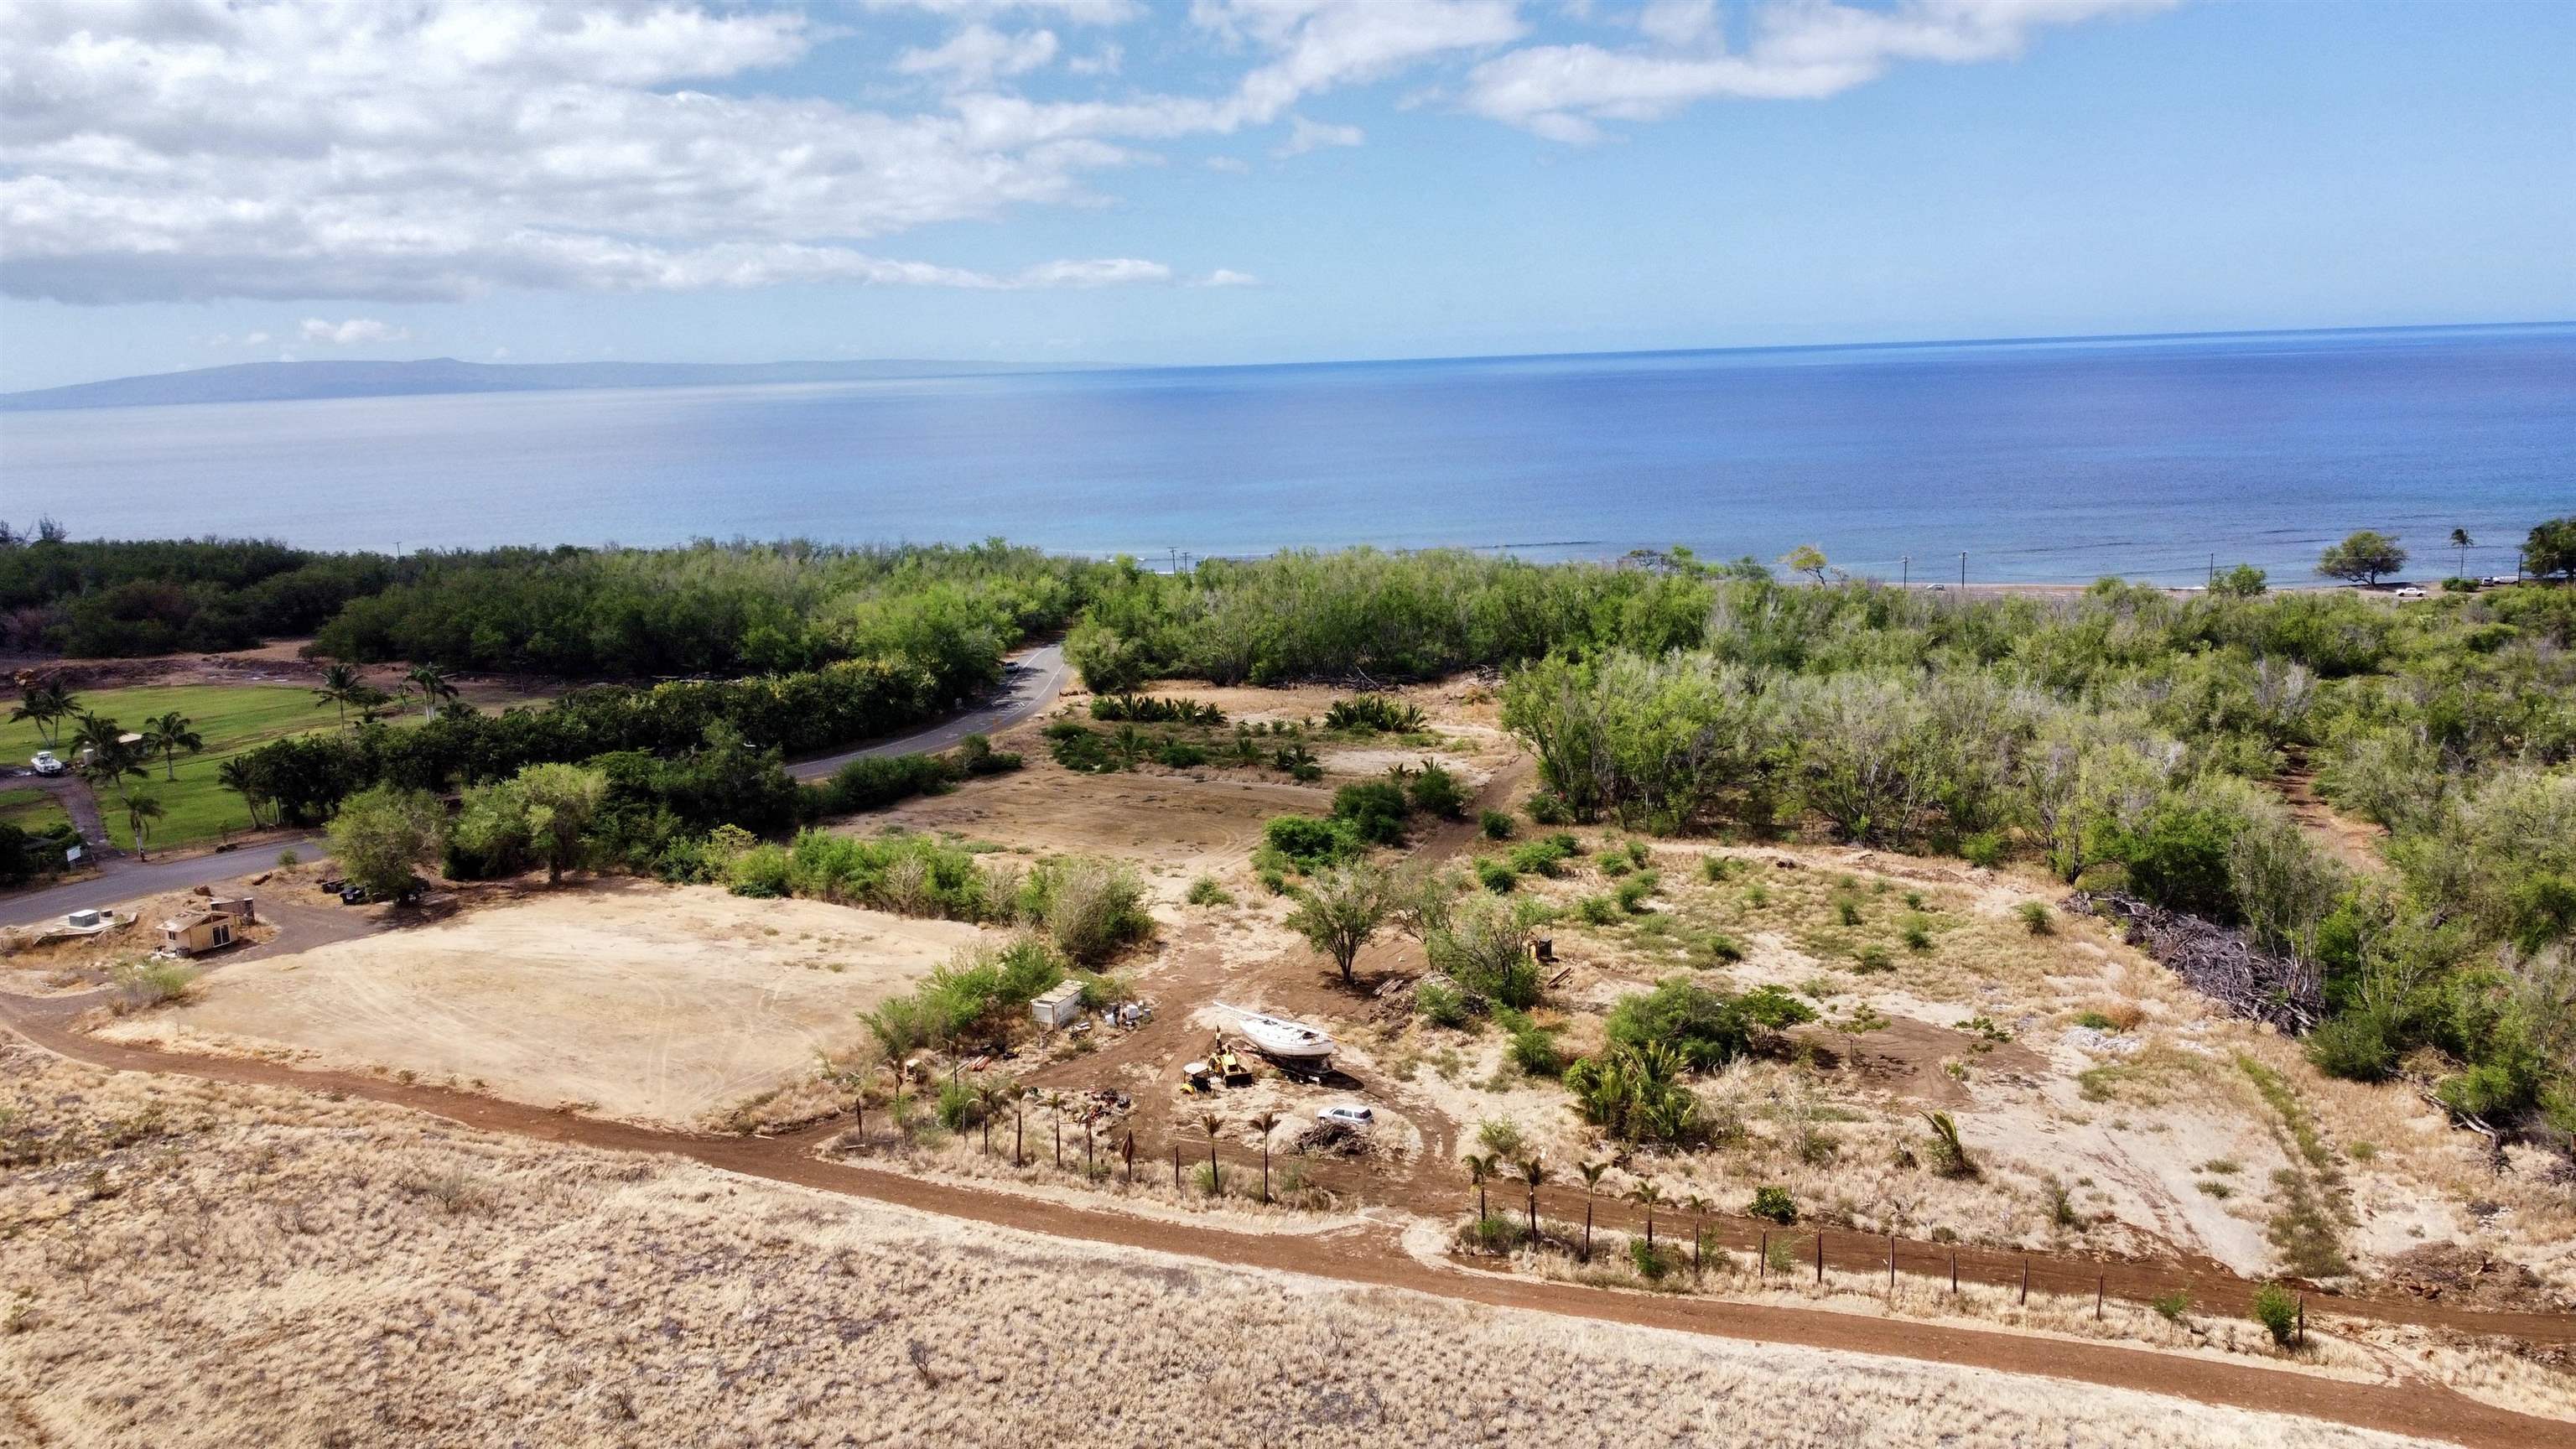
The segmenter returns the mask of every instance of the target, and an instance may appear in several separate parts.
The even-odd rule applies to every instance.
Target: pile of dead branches
[[[2240,932],[2187,913],[2170,910],[2115,892],[2076,892],[2064,904],[2067,911],[2121,923],[2128,943],[2145,950],[2197,991],[2235,1016],[2268,1023],[2285,1032],[2303,1035],[2323,1017],[2322,988],[2315,972],[2288,958],[2272,955],[2257,948]]]

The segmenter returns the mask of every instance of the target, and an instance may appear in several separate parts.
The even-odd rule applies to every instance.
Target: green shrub
[[[1472,1002],[1466,994],[1451,986],[1438,982],[1424,982],[1415,990],[1415,1009],[1426,1019],[1441,1026],[1463,1030],[1474,1021]]]
[[[2294,1295],[2275,1284],[2267,1284],[2255,1290],[2248,1315],[2266,1330],[2277,1346],[2286,1347],[2292,1344],[2299,1329],[2300,1308]]]
[[[1642,840],[1631,839],[1625,843],[1624,850],[1630,864],[1636,868],[1643,869],[1648,865],[1651,857],[1649,846]]]
[[[281,868],[292,868],[300,864],[300,857],[297,852],[291,849],[287,849],[280,852],[277,858],[277,865]]]
[[[2117,1024],[2111,1017],[2100,1011],[2088,1009],[2078,1013],[2075,1019],[2076,1025],[2098,1031],[2113,1032],[2119,1029]]]
[[[1861,924],[1862,918],[1858,903],[1845,898],[1837,903],[1837,914],[1840,924],[1847,927],[1856,927]]]
[[[1516,1159],[1524,1142],[1523,1134],[1518,1125],[1506,1119],[1488,1118],[1480,1122],[1477,1129],[1477,1141],[1485,1152],[1507,1159]]]
[[[1689,944],[1695,963],[1707,965],[1722,965],[1740,962],[1746,957],[1746,947],[1734,936],[1722,932],[1706,931],[1692,937]]]
[[[1403,844],[1410,805],[1404,789],[1389,780],[1356,782],[1338,788],[1333,799],[1332,817],[1347,824],[1360,840],[1372,844],[1392,846]]]
[[[1576,905],[1578,917],[1588,925],[1603,926],[1612,924],[1620,918],[1619,902],[1611,896],[1595,895],[1582,898]]]
[[[1145,893],[1142,878],[1131,864],[1084,857],[1066,857],[1043,862],[1029,873],[1021,889],[1020,917],[1041,923],[1058,944],[1074,961],[1089,964],[1105,960],[1121,949],[1152,934],[1152,920],[1143,907]]]
[[[1633,914],[1643,913],[1646,909],[1646,902],[1658,887],[1658,880],[1654,872],[1643,872],[1620,882],[1615,892],[1617,903],[1623,911]]]
[[[2047,905],[2038,901],[2024,901],[2017,909],[2017,913],[2029,933],[2035,936],[2046,936],[2054,933],[2053,915]]]
[[[961,1080],[953,1077],[943,1081],[937,1096],[937,1117],[943,1127],[952,1133],[961,1132],[977,1120],[980,1107],[973,1089]]]
[[[1426,721],[1419,707],[1384,695],[1364,694],[1333,702],[1327,709],[1323,725],[1330,730],[1364,733],[1413,733],[1422,730]]]
[[[1155,748],[1153,756],[1157,763],[1172,769],[1193,769],[1205,765],[1209,759],[1208,751],[1193,743],[1175,739],[1164,741]]]
[[[1235,897],[1211,875],[1200,875],[1193,880],[1185,896],[1186,903],[1197,906],[1219,906],[1235,904]]]
[[[1901,928],[1901,940],[1909,950],[1920,953],[1932,950],[1933,942],[1927,923],[1918,918],[1906,921]]]
[[[1650,1245],[1641,1237],[1634,1237],[1628,1241],[1628,1252],[1631,1264],[1640,1277],[1651,1283],[1658,1283],[1679,1270],[1686,1263],[1679,1251],[1667,1245]]]
[[[1594,864],[1605,876],[1616,878],[1628,874],[1632,866],[1625,853],[1614,850],[1606,850],[1595,856]]]
[[[1527,1240],[1527,1230],[1520,1219],[1505,1213],[1488,1213],[1469,1226],[1467,1236],[1472,1247],[1489,1254],[1505,1255],[1515,1251]]]
[[[1517,827],[1512,816],[1505,812],[1490,809],[1479,812],[1480,830],[1487,839],[1497,841],[1509,840],[1515,833]]]
[[[1506,857],[1515,873],[1556,877],[1562,873],[1562,864],[1572,853],[1562,842],[1566,837],[1553,836],[1524,842],[1512,848]]]
[[[2168,1322],[2179,1323],[2183,1322],[2188,1312],[2191,1301],[2187,1293],[2178,1290],[2152,1299],[2152,1305],[2156,1312]]]
[[[1489,858],[1477,860],[1475,871],[1478,882],[1487,890],[1496,894],[1510,893],[1515,887],[1517,876],[1510,866],[1502,861]]]
[[[1524,806],[1525,812],[1534,823],[1547,826],[1563,825],[1571,821],[1571,813],[1562,800],[1554,794],[1541,792],[1533,795]]]
[[[1747,1209],[1750,1216],[1770,1221],[1782,1226],[1794,1225],[1798,1219],[1798,1209],[1788,1189],[1781,1186],[1771,1185],[1757,1188]]]
[[[1266,845],[1294,867],[1309,872],[1358,857],[1367,847],[1347,819],[1326,820],[1294,814],[1273,817],[1266,822],[1264,836]]]
[[[1726,881],[1740,873],[1743,862],[1736,857],[1712,855],[1702,858],[1702,872],[1705,880],[1713,884]]]
[[[2003,834],[1992,832],[1983,832],[1968,836],[1960,843],[1960,855],[1972,865],[1989,869],[1997,868],[2006,857],[2007,843]]]
[[[1879,974],[1891,972],[1894,968],[1891,953],[1883,946],[1872,943],[1860,946],[1855,952],[1855,971],[1860,974]]]
[[[2317,1028],[2307,1039],[2303,1050],[2312,1064],[2328,1075],[2358,1081],[2371,1082],[2384,1080],[2394,1072],[2399,1054],[2396,1034],[2384,1017],[2368,1011],[2354,1010],[2332,1017]]]
[[[1425,761],[1411,777],[1408,788],[1409,798],[1414,809],[1438,818],[1455,819],[1463,816],[1469,795],[1454,773],[1435,762]]]

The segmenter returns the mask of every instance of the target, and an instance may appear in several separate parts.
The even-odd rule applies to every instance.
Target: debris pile
[[[2121,923],[2128,943],[2145,950],[2195,990],[2237,1016],[2270,1024],[2283,1032],[2298,1034],[2312,1030],[2324,1013],[2318,974],[2294,961],[2258,950],[2242,933],[2190,914],[2165,909],[2120,893],[2078,891],[2063,903],[2067,911]]]

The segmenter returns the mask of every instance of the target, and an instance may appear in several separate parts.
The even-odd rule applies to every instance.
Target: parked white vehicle
[[[1316,1115],[1319,1122],[1361,1130],[1369,1129],[1374,1123],[1373,1109],[1365,1106],[1342,1104],[1319,1109]]]
[[[63,774],[66,767],[50,750],[38,751],[31,759],[31,765],[35,773],[42,776],[53,776]]]
[[[2394,597],[2400,600],[2414,600],[2426,598],[2426,591],[2420,587],[2409,585],[2395,589]]]

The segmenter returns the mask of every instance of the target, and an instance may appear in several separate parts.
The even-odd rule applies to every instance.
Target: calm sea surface
[[[2449,571],[2451,528],[2469,529],[2473,572],[2503,572],[2532,522],[2576,510],[2576,326],[1113,371],[851,384],[342,400],[0,414],[0,515],[22,525],[49,511],[80,536],[262,535],[320,547],[397,547],[799,536],[838,541],[969,540],[995,534],[1061,551],[1242,556],[1295,546],[1506,546],[1541,557],[1600,556],[1679,542],[1724,558],[1814,542],[1852,571],[1955,580],[1963,550],[1972,581],[2083,581],[2108,573],[2183,582],[2242,560],[2304,579],[2321,543],[2358,527],[2399,533],[2427,575]]]

